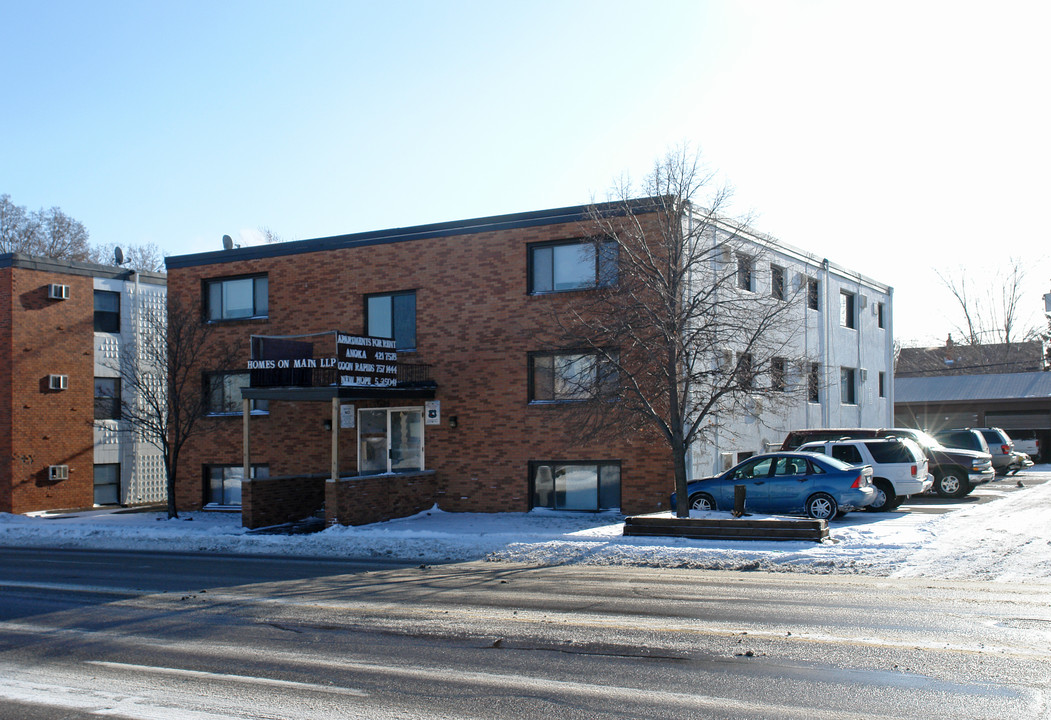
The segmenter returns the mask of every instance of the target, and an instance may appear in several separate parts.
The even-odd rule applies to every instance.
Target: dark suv
[[[1013,442],[1006,432],[999,428],[958,428],[939,432],[934,435],[946,446],[976,449],[983,447],[991,454],[994,470],[997,475],[1005,476],[1012,472],[1016,473],[1026,465],[1020,453],[1015,452]]]
[[[791,431],[782,445],[782,450],[793,450],[806,442],[835,440],[843,438],[890,437],[907,437],[918,443],[928,458],[930,472],[934,477],[933,489],[939,496],[958,498],[969,494],[976,485],[989,482],[995,478],[991,454],[987,451],[978,451],[967,449],[948,448],[923,431],[909,428],[820,428]]]

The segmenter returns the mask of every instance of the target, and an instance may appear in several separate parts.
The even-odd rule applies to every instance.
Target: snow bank
[[[973,505],[941,515],[913,512],[853,513],[831,525],[831,539],[823,543],[689,540],[622,536],[623,516],[613,513],[569,513],[538,510],[528,513],[449,513],[434,509],[412,517],[360,527],[333,527],[311,535],[258,535],[241,528],[239,514],[195,512],[170,520],[162,513],[101,510],[57,516],[0,514],[0,546],[216,552],[352,558],[381,558],[430,563],[481,559],[537,565],[580,564],[826,573],[863,573],[868,575],[988,580],[1051,580],[1051,482],[1006,492],[1002,485],[1017,482],[1013,478],[976,489],[977,494],[1001,495],[995,501]],[[1051,466],[1044,465],[1018,477],[1051,480]]]

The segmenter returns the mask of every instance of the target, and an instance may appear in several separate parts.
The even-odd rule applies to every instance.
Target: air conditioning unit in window
[[[68,387],[68,375],[52,374],[49,377],[49,389],[54,390],[66,390]]]
[[[49,468],[49,479],[55,481],[68,479],[69,473],[69,469],[68,465],[51,465]]]
[[[62,300],[69,299],[70,295],[70,289],[68,285],[58,284],[50,284],[48,287],[48,298],[53,299]]]

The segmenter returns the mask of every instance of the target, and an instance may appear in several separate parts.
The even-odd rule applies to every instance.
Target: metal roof
[[[894,378],[895,403],[1025,399],[1051,398],[1051,372],[1028,372],[1020,373]]]

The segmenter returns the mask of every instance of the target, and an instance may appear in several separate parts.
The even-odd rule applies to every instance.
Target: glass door
[[[418,471],[424,469],[424,425],[422,408],[360,409],[358,426],[359,442],[359,473],[371,474]]]
[[[390,411],[391,465],[391,472],[423,470],[423,410],[409,410],[394,410]]]
[[[388,472],[387,409],[362,409],[359,413],[358,431],[359,439],[359,450],[358,457],[359,471],[363,474],[372,474]]]

